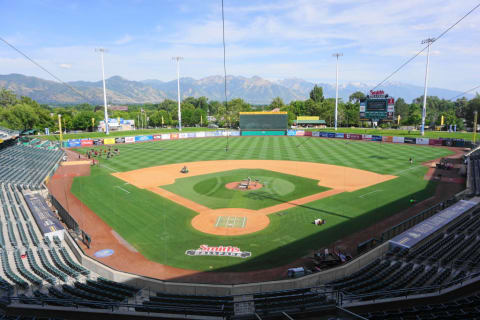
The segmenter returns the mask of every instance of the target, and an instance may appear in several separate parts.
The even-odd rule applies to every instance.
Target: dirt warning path
[[[343,192],[351,192],[396,178],[396,176],[379,174],[359,169],[318,163],[276,160],[222,160],[218,161],[205,161],[173,164],[134,170],[126,172],[117,172],[111,174],[139,188],[149,190],[187,208],[199,213],[191,222],[193,227],[202,232],[222,236],[243,235],[259,231],[267,227],[270,221],[267,215],[285,210]],[[175,179],[233,170],[237,169],[262,169],[318,180],[318,185],[330,188],[330,190],[258,210],[250,210],[242,208],[233,208],[211,209],[160,187],[175,183]],[[217,225],[216,221],[220,216],[246,218],[246,223],[241,227],[226,227]],[[186,174],[180,171],[185,166],[190,172]]]

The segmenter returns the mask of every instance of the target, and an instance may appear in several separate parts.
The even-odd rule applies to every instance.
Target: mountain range
[[[10,74],[8,75],[0,75],[0,86],[12,91],[19,95],[28,96],[40,103],[55,105],[87,103],[94,104],[103,104],[103,98],[102,81],[91,82],[85,81],[79,81],[67,82],[68,86],[61,83],[30,76],[18,74]],[[295,100],[306,100],[315,83],[296,78],[272,81],[256,76],[250,78],[239,76],[227,76],[228,99],[241,98],[252,104],[269,104],[275,96],[282,98],[285,103]],[[107,95],[108,102],[112,104],[130,104],[157,103],[167,99],[177,100],[177,80],[163,81],[153,79],[140,81],[132,81],[119,76],[114,76],[106,79]],[[211,100],[224,101],[224,76],[209,76],[201,79],[195,79],[187,77],[180,79],[181,91],[182,98],[204,96]],[[402,97],[407,103],[423,94],[423,87],[399,82],[387,82],[380,88],[394,98]],[[366,83],[350,82],[339,85],[339,97],[346,101],[353,92],[360,91],[367,94],[373,86]],[[448,99],[460,94],[462,92],[440,88],[428,88],[428,95]],[[335,97],[335,84],[317,83],[323,90],[325,98]],[[466,95],[468,99],[474,95]]]

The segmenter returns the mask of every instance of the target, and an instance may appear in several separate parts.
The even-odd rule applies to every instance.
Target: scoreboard
[[[369,95],[366,96],[366,98],[360,101],[360,120],[368,120],[373,122],[377,122],[381,120],[386,121],[394,121],[394,98],[388,96],[388,94],[385,94],[383,90],[373,91],[371,90]]]

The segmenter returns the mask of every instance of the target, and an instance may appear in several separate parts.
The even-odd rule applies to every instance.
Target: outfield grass
[[[118,146],[121,152],[119,156],[101,162],[101,166],[92,168],[91,176],[75,178],[72,189],[73,193],[139,251],[151,260],[177,267],[198,270],[218,270],[241,271],[262,269],[283,265],[306,254],[313,249],[318,249],[408,207],[410,197],[414,196],[419,201],[433,195],[436,183],[422,179],[427,169],[418,163],[452,154],[448,149],[425,146],[403,145],[351,141],[347,144],[344,140],[298,137],[240,137],[228,139],[229,149],[225,152],[226,138],[212,138],[153,142]],[[215,236],[202,233],[193,228],[190,223],[196,213],[148,191],[139,189],[110,175],[113,171],[125,171],[171,163],[225,159],[270,159],[318,162],[350,167],[398,176],[398,178],[357,191],[342,193],[268,216],[272,222],[266,229],[252,234],[240,236]],[[242,250],[252,252],[252,257],[247,259],[224,257],[192,257],[184,255],[186,250],[198,248],[201,244],[238,246]],[[320,217],[326,219],[327,223],[320,227],[313,225],[313,220]],[[416,162],[411,166],[408,160],[412,156]],[[121,186],[127,193],[116,186]]]
[[[361,128],[340,128],[336,131],[332,128],[327,128],[325,129],[305,129],[308,131],[341,132],[342,133],[367,134],[387,136],[419,137],[438,139],[439,138],[452,138],[468,140],[473,140],[473,132],[458,132],[436,131],[426,131],[424,136],[421,135],[420,131],[416,130],[383,129]]]
[[[328,190],[328,188],[319,186],[316,180],[265,170],[240,169],[178,179],[174,184],[161,187],[165,189],[213,209],[226,208],[243,208],[255,210],[271,206]],[[238,182],[246,179],[249,177],[257,179],[264,186],[260,189],[247,191],[226,189],[225,184],[232,182]]]

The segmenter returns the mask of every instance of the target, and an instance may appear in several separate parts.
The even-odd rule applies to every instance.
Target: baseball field
[[[121,153],[109,159],[103,158],[99,166],[92,167],[90,176],[75,177],[71,191],[132,246],[150,260],[170,266],[192,270],[247,271],[281,266],[346,236],[369,226],[410,206],[409,200],[413,197],[418,201],[430,197],[435,191],[435,182],[423,179],[428,168],[421,163],[452,154],[448,149],[422,146],[301,137],[230,137],[227,142],[226,138],[189,139],[115,145]],[[249,257],[186,255],[203,245],[239,247],[240,251],[252,253]],[[319,227],[312,222],[319,217],[327,222]],[[251,184],[251,189],[239,188],[241,184]],[[179,172],[185,166],[189,169],[188,173]]]

